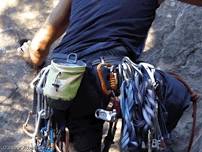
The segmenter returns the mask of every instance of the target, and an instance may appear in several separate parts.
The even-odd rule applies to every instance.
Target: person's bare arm
[[[52,43],[64,33],[66,28],[67,28],[69,21],[70,14],[71,10],[71,0],[60,0],[57,6],[53,9],[51,13],[46,20],[44,24],[36,34],[31,42],[30,47],[27,52],[23,52],[24,54],[22,55],[24,59],[33,64],[37,66],[41,65],[48,54],[49,53],[49,49]]]

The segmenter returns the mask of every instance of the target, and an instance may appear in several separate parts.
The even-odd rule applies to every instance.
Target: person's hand
[[[30,48],[31,42],[30,40],[28,41],[23,43],[22,46],[21,46],[17,49],[18,55],[24,59],[27,63],[32,64],[32,61],[30,57],[30,50],[29,52]]]
[[[44,62],[44,60],[42,54],[39,53],[43,50],[41,50],[42,47],[38,44],[39,45],[35,44],[29,40],[29,41],[23,43],[23,45],[17,49],[18,55],[23,59],[29,64],[33,67],[36,68],[40,67]]]

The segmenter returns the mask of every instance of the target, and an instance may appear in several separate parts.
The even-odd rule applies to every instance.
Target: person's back
[[[137,49],[141,44],[142,46],[147,35],[148,30],[154,18],[155,12],[158,5],[157,0],[106,0],[72,0],[70,22],[67,32],[59,46],[53,52],[62,53],[66,53],[74,52],[78,54],[81,58],[96,52],[110,49],[118,46],[122,46],[126,48],[131,57],[136,58],[140,55],[142,49]]]
[[[78,57],[82,59],[87,59],[87,62],[91,64],[91,61],[100,57],[109,57],[120,56],[120,61],[123,56],[130,56],[130,58],[137,59],[141,53],[149,28],[151,25],[155,15],[155,11],[158,6],[157,0],[91,0],[72,0],[71,13],[69,20],[69,26],[66,31],[66,33],[58,47],[53,50],[52,58],[62,58],[67,57],[62,54],[77,53]],[[100,152],[100,143],[102,135],[102,120],[96,120],[94,115],[97,108],[105,108],[102,106],[108,102],[101,91],[94,66],[90,66],[84,77],[76,98],[68,111],[69,111],[68,116],[70,120],[69,127],[74,145],[77,151],[90,151]]]

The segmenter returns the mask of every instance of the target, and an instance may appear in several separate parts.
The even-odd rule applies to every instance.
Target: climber
[[[79,59],[86,61],[88,66],[77,95],[68,111],[68,125],[70,132],[70,140],[73,144],[73,146],[76,151],[89,152],[99,152],[101,149],[102,129],[103,121],[95,118],[94,115],[96,109],[106,104],[107,97],[101,91],[99,83],[97,83],[97,78],[95,68],[92,61],[99,59],[100,57],[109,58],[112,64],[115,62],[120,61],[124,56],[128,56],[135,62],[141,54],[148,31],[154,19],[156,10],[159,6],[159,0],[120,0],[122,1],[114,0],[60,0],[57,6],[52,11],[43,25],[30,42],[22,44],[24,45],[18,49],[18,51],[25,61],[36,67],[41,66],[44,62],[50,51],[51,44],[63,34],[65,34],[58,46],[52,51],[51,56],[52,59],[61,59],[65,57],[65,55],[73,52],[77,54]]]

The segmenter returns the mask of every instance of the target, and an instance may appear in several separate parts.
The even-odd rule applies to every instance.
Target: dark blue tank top
[[[128,53],[134,55],[135,58],[139,57],[142,49],[138,49],[144,42],[148,32],[149,27],[150,27],[155,15],[155,11],[158,6],[157,0],[72,0],[71,14],[70,19],[70,23],[68,28],[60,44],[54,49],[53,53],[63,53],[67,54],[71,52],[74,52],[78,54],[79,58],[82,58],[88,55],[94,54],[96,52],[105,50],[120,46],[125,47]]]

